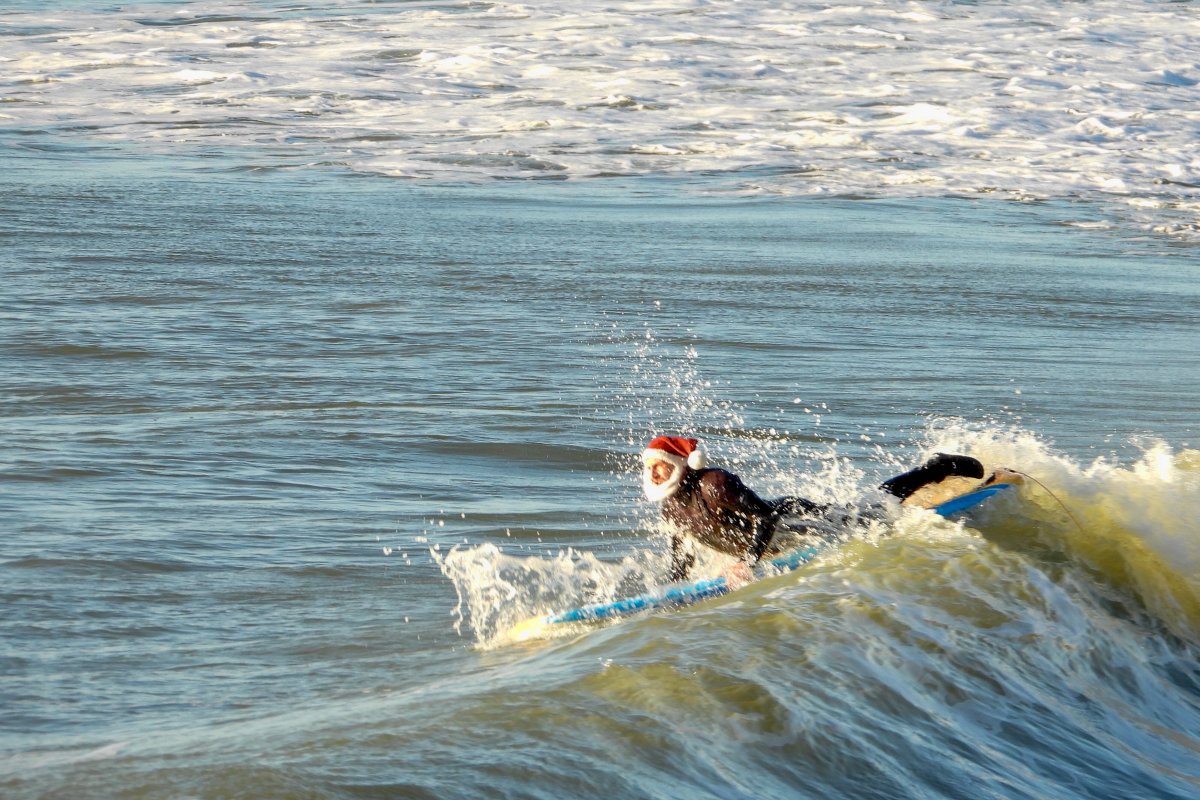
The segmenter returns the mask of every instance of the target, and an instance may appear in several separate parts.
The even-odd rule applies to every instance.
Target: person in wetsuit
[[[748,578],[750,568],[772,549],[772,542],[782,519],[822,518],[832,511],[831,507],[797,497],[785,497],[770,501],[764,500],[744,484],[738,476],[724,469],[706,467],[706,459],[696,439],[672,436],[659,436],[652,440],[643,452],[643,488],[649,500],[660,503],[663,518],[672,524],[670,581],[678,581],[687,578],[695,557],[687,550],[684,534],[710,548],[738,558],[744,567],[734,569],[729,575],[743,581]],[[974,478],[984,478],[984,465],[972,457],[939,453],[924,464],[881,484],[883,490],[903,500],[925,486],[953,475]],[[849,520],[850,515],[832,510]]]

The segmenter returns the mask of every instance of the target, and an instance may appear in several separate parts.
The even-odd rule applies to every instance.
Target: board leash
[[[1028,473],[1017,470],[1009,470],[1026,478],[1027,478],[1040,487],[1055,500],[1083,535],[1087,535],[1085,529],[1074,514],[1062,499],[1041,481]]]

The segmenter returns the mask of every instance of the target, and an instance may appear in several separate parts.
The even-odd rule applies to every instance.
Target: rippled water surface
[[[1183,23],[1195,4],[930,4],[612,7],[575,13],[503,4],[64,4],[53,14],[22,1],[0,10],[0,278],[0,609],[0,796],[17,798],[696,797],[1192,798],[1200,791],[1200,433],[1200,296],[1194,217],[1194,32]],[[687,430],[764,494],[867,503],[877,482],[940,449],[1027,471],[1037,481],[963,522],[897,512],[797,571],[693,607],[513,644],[504,634],[520,618],[634,592],[662,579],[664,536],[640,493],[635,456],[651,434]],[[969,130],[933,114],[931,98],[992,98],[988,120]],[[1059,92],[1108,106],[1070,108],[1123,133],[1063,133]],[[810,147],[785,149],[806,109],[831,122]],[[881,125],[924,104],[928,128],[910,118],[903,147]],[[788,71],[817,65],[831,71],[802,93]],[[1126,183],[1088,187],[1088,170]],[[713,148],[667,152],[691,136]],[[859,96],[887,82],[887,101]],[[973,136],[990,155],[958,149]],[[1042,146],[1053,165],[1023,159]]]

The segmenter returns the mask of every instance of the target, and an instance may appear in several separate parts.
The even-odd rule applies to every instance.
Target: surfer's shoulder
[[[723,496],[736,491],[744,486],[741,480],[736,474],[721,468],[707,468],[697,471],[696,484],[700,491],[707,495],[716,495]]]

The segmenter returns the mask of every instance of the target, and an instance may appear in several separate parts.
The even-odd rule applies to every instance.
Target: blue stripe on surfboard
[[[1008,483],[996,483],[951,499],[933,508],[934,512],[944,517],[966,510],[979,504],[997,494],[1013,488],[1014,484]]]
[[[668,606],[687,604],[724,594],[729,591],[724,577],[718,577],[689,584],[679,585],[635,597],[613,602],[578,608],[548,617],[546,621],[550,623],[556,623],[600,620]]]
[[[596,621],[633,614],[642,611],[689,604],[725,594],[730,591],[724,576],[685,584],[673,584],[645,594],[621,600],[581,607],[545,617],[546,624]],[[1014,484],[998,483],[978,489],[945,502],[931,509],[944,518],[973,507],[1001,492],[1012,488]],[[811,560],[829,545],[823,543],[804,547],[778,557],[769,562],[772,567],[782,570],[792,570]]]

